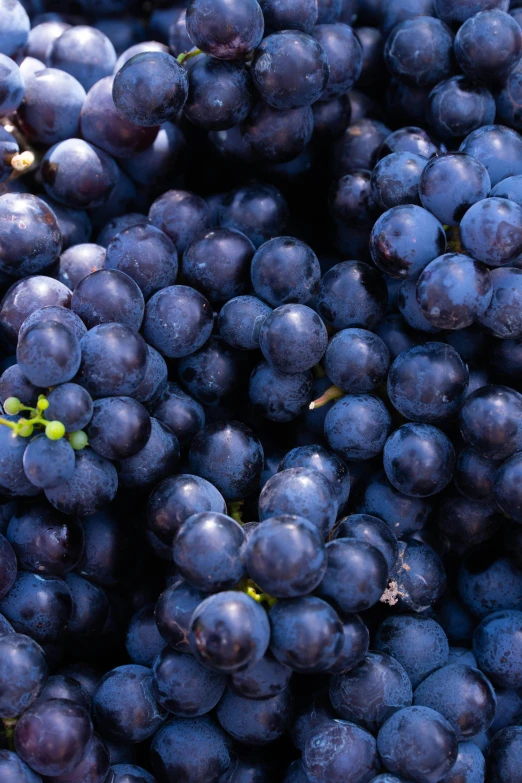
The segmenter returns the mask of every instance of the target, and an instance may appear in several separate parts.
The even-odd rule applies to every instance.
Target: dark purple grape
[[[104,268],[118,270],[127,274],[137,283],[146,299],[159,290],[175,283],[178,270],[178,258],[175,246],[170,238],[154,226],[145,224],[139,224],[128,227],[116,234],[108,245]]]
[[[223,695],[226,685],[226,675],[207,669],[190,654],[181,654],[165,646],[154,662],[153,671],[153,692],[157,700],[169,713],[181,717],[194,717],[203,715],[211,711],[217,704]]]
[[[77,139],[68,139],[56,144],[47,151],[41,163],[41,171],[43,183],[48,195],[59,203],[73,209],[85,209],[100,206],[106,202],[116,185],[118,177],[118,169],[116,163],[107,153],[83,140]]]
[[[39,643],[46,643],[60,640],[63,636],[72,613],[72,601],[71,594],[64,580],[55,576],[43,576],[21,571],[18,575],[16,581],[10,591],[0,602],[0,609],[19,633],[25,633]]]
[[[108,323],[95,326],[80,341],[82,359],[78,377],[79,381],[93,396],[100,397],[122,394],[130,394],[137,389],[145,377],[147,357],[146,343],[138,333],[123,324],[115,323]]]
[[[244,59],[260,42],[263,35],[264,23],[262,11],[256,0],[236,0],[230,2],[219,0],[194,0],[188,9],[186,19],[187,31],[194,45],[206,53],[219,59],[228,60]]]
[[[163,775],[168,779],[205,780],[209,783],[219,783],[221,776],[231,764],[231,758],[228,735],[209,717],[203,716],[191,719],[175,718],[168,721],[155,736],[151,745],[151,758],[152,766],[158,776]],[[149,779],[145,778],[143,783],[149,783]]]
[[[148,604],[135,613],[130,620],[126,636],[126,648],[132,662],[143,666],[147,666],[151,668],[156,658],[165,646],[165,642],[158,629],[154,614],[155,608],[155,604]]]
[[[225,693],[216,710],[217,717],[221,725],[230,736],[237,741],[254,746],[265,746],[283,735],[291,723],[293,702],[292,695],[289,688],[274,696],[261,700],[254,700],[238,695],[229,689]]]
[[[47,398],[49,405],[46,411],[46,417],[50,420],[57,420],[61,421],[65,428],[66,432],[75,432],[84,429],[91,420],[93,411],[93,402],[91,397],[85,389],[77,384],[73,383],[66,383],[59,386],[51,391]]]
[[[84,533],[82,525],[77,519],[61,515],[47,504],[39,503],[26,508],[22,508],[11,517],[6,535],[15,552],[20,568],[44,575],[63,576],[76,566],[83,552],[84,542]]]
[[[0,714],[2,718],[13,718],[23,713],[41,693],[48,677],[48,667],[43,650],[37,643],[28,637],[17,633],[0,635],[0,674],[2,682],[2,692],[0,698]],[[0,771],[2,766],[0,760]]]
[[[14,277],[24,277],[36,274],[55,261],[60,253],[62,245],[62,236],[54,214],[47,204],[35,196],[28,193],[6,193],[0,197],[0,222],[3,238],[0,253],[0,270]]]
[[[71,302],[71,308],[83,321],[89,330],[102,323],[118,322],[138,331],[143,319],[145,304],[143,295],[138,285],[133,279],[123,272],[115,269],[100,269],[82,278],[75,287]]]
[[[76,453],[75,469],[70,479],[54,488],[45,490],[45,494],[50,503],[59,511],[68,514],[77,514],[81,516],[88,516],[94,514],[115,498],[118,483],[116,470],[112,463],[95,453],[92,449],[87,448]]]
[[[32,769],[45,776],[55,776],[71,772],[84,756],[88,745],[93,735],[93,727],[87,711],[79,705],[65,699],[50,699],[36,701],[20,718],[15,729],[15,750]]]

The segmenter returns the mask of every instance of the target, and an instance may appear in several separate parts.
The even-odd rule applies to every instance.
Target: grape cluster
[[[516,0],[81,0],[0,0],[0,783],[522,783],[522,1]]]

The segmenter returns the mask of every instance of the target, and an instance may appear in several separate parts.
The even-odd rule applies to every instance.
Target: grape
[[[389,352],[382,340],[371,332],[361,329],[346,329],[337,333],[330,341],[325,354],[324,363],[325,371],[334,384],[346,392],[354,393],[369,392],[381,385],[386,377],[390,362]]]
[[[118,741],[129,742],[140,742],[154,734],[165,720],[166,713],[154,698],[152,690],[152,673],[150,669],[134,664],[129,664],[110,671],[102,678],[93,695],[93,711],[98,725],[104,734]]]
[[[88,711],[90,711],[91,701],[90,696],[86,689],[76,680],[72,677],[61,674],[57,674],[49,677],[46,682],[44,687],[39,696],[40,699],[66,699],[81,705]]]
[[[246,119],[251,108],[252,102],[250,73],[243,63],[236,61],[220,61],[210,57],[198,57],[188,72],[188,93],[183,113],[194,125],[210,130],[218,131],[232,128]]]
[[[457,351],[450,346],[434,342],[413,348],[400,354],[391,365],[387,383],[390,402],[404,416],[412,420],[433,423],[444,420],[458,411],[462,405],[468,382],[468,370]]]
[[[156,227],[163,231],[174,243],[179,254],[183,253],[201,233],[210,228],[210,211],[204,200],[197,195],[188,191],[178,190],[169,190],[153,202],[149,211],[149,220]]]
[[[274,163],[282,163],[292,160],[304,150],[310,141],[313,133],[313,113],[308,105],[296,108],[274,109],[268,104],[260,101],[253,109],[241,127],[244,141],[251,152],[259,161]]]
[[[382,209],[387,209],[404,204],[420,204],[419,195],[419,185],[423,171],[426,165],[426,159],[422,156],[406,152],[400,152],[387,155],[379,161],[372,172],[371,182],[372,194],[375,201]]]
[[[418,612],[431,605],[443,594],[446,584],[446,576],[443,564],[435,551],[429,546],[412,538],[399,542],[399,557],[397,565],[390,578],[397,582],[397,593],[399,597],[399,603],[403,608]]]
[[[25,633],[39,643],[45,643],[58,640],[62,637],[71,615],[72,603],[70,591],[65,583],[61,578],[54,576],[43,576],[20,571],[13,586],[7,595],[0,602],[1,611],[9,620],[18,632]]]
[[[220,338],[211,336],[207,341],[198,351],[182,358],[178,365],[178,378],[190,394],[199,402],[207,406],[216,406],[235,395],[244,375],[243,358],[239,352],[231,348]]]
[[[463,248],[477,260],[486,263],[491,266],[510,266],[517,260],[522,251],[522,208],[516,203],[504,198],[492,197],[478,202],[471,206],[462,219],[460,230]],[[496,236],[501,240],[499,245]]]
[[[204,716],[199,718],[190,719],[176,718],[169,720],[154,738],[151,747],[151,756],[153,768],[160,774],[164,773],[169,778],[184,777],[188,780],[206,780],[210,783],[219,783],[220,777],[230,765],[231,759],[227,736],[224,731],[213,722],[211,718]]]
[[[352,261],[339,264],[331,268],[322,279],[317,300],[317,309],[326,322],[337,329],[342,329],[356,326],[368,329],[373,329],[381,319],[384,314],[388,298],[385,284],[377,270],[361,262]]]
[[[17,55],[25,45],[27,40],[30,27],[30,21],[27,13],[24,7],[20,2],[9,0],[2,0],[1,7],[2,24],[0,28],[0,51],[9,56]]]
[[[329,70],[326,86],[320,97],[322,101],[338,97],[349,91],[359,79],[363,64],[363,54],[360,42],[354,33],[348,25],[340,24],[328,24],[320,23],[313,28],[312,33],[324,51]]]
[[[73,637],[84,637],[102,630],[108,617],[109,605],[107,595],[103,589],[92,584],[82,577],[75,573],[69,573],[65,579],[73,600],[73,607],[68,626],[68,632]]]
[[[194,609],[208,596],[181,580],[169,587],[159,596],[155,610],[155,617],[159,632],[168,645],[179,652],[190,652],[188,637],[190,626],[190,622]]]
[[[234,190],[224,199],[219,212],[219,226],[237,230],[246,235],[252,242],[256,248],[260,247],[263,243],[284,233],[289,217],[289,207],[282,193],[272,185],[268,184],[258,183],[253,185],[241,187]]]
[[[292,716],[292,696],[288,689],[275,696],[261,700],[254,700],[245,698],[236,694],[231,690],[227,690],[217,709],[216,714],[221,725],[233,739],[254,746],[262,746],[271,742],[283,735],[290,723]]]
[[[391,133],[390,129],[382,123],[368,118],[364,118],[359,121],[353,121],[339,138],[334,149],[334,157],[338,176],[363,169],[371,171],[377,159],[379,150],[383,142]]]
[[[77,320],[70,312],[62,313],[70,306],[71,293],[62,283],[45,276],[34,276],[16,282],[5,294],[0,305],[0,321],[3,333],[9,342],[16,345],[22,324],[34,324],[42,320],[41,316],[55,316],[53,320],[57,320],[72,329],[79,339],[82,335],[78,332]],[[26,320],[32,315],[31,321]],[[49,306],[54,309],[48,311]]]
[[[149,528],[163,540],[170,543],[184,521],[193,515],[207,511],[211,512],[224,513],[226,509],[225,500],[218,490],[209,482],[203,478],[190,475],[179,475],[165,479],[159,484],[150,496],[148,506],[148,520]]]
[[[334,538],[353,538],[367,543],[379,550],[384,557],[388,565],[389,571],[392,570],[397,560],[398,552],[398,544],[394,532],[378,517],[367,514],[355,514],[342,518],[334,527]]]
[[[502,76],[519,58],[522,48],[522,33],[519,25],[510,15],[499,9],[491,9],[480,13],[466,20],[457,33],[455,40],[455,54],[460,67],[468,75],[475,79],[483,79],[487,81],[493,81]]]
[[[17,349],[17,361],[21,370],[31,383],[39,387],[53,386],[71,380],[79,369],[81,356],[79,342],[71,331],[57,322],[49,321],[36,324],[27,329],[19,339]]]
[[[143,295],[136,282],[122,271],[107,268],[95,271],[82,278],[75,287],[71,302],[71,308],[83,321],[89,330],[100,323],[117,322],[138,330],[143,319],[145,304]]]
[[[20,70],[16,63],[3,53],[0,53],[0,72],[2,87],[2,91],[0,99],[0,116],[8,115],[16,111],[19,107],[24,97],[24,81]]]
[[[521,749],[522,734],[518,726],[512,726],[499,731],[493,738],[489,749],[488,762],[488,774],[492,776],[492,780],[499,781],[503,778],[516,780],[519,768],[519,760]]]
[[[431,425],[411,423],[403,425],[389,437],[384,447],[383,464],[387,477],[394,487],[404,494],[416,497],[426,497],[442,491],[452,478],[455,461],[454,449],[450,441],[444,433]]]
[[[461,75],[452,77],[441,82],[432,89],[427,98],[426,114],[432,130],[446,140],[451,141],[468,135],[484,126],[491,124],[495,120],[496,109],[494,97],[487,87],[475,81],[470,77]]]
[[[85,517],[93,514],[113,499],[117,489],[117,473],[112,463],[97,454],[92,450],[87,448],[76,453],[74,471],[70,479],[53,488],[46,489],[45,494],[50,503],[59,511],[68,514],[77,514]]]
[[[338,502],[334,488],[326,476],[313,469],[297,467],[281,471],[270,478],[264,486],[259,497],[259,514],[261,521],[274,517],[288,514],[303,517],[313,524],[325,539],[334,524],[338,508]]]
[[[406,671],[397,660],[385,654],[371,652],[366,655],[358,665],[345,674],[338,674],[332,678],[329,691],[332,704],[336,712],[342,719],[353,722],[376,734],[385,721],[398,709],[410,706],[412,702],[412,686]]]
[[[45,414],[49,420],[58,420],[62,422],[65,428],[66,432],[76,432],[85,428],[91,420],[93,412],[93,402],[88,392],[82,387],[74,383],[66,383],[57,387],[48,395],[47,399],[49,404]]]
[[[25,438],[15,435],[13,430],[6,426],[0,426],[0,488],[5,492],[17,495],[30,495],[38,492],[27,478],[23,468],[23,458],[27,444]],[[3,416],[5,420],[15,423],[19,417],[11,416]]]
[[[270,639],[270,629],[266,613],[253,599],[241,592],[225,591],[204,599],[194,610],[190,623],[189,643],[192,653],[207,667],[219,672],[232,673],[260,661],[267,649]]]
[[[110,770],[110,761],[108,749],[98,735],[94,734],[87,747],[84,757],[70,772],[53,777],[53,783],[104,783]]]
[[[192,0],[187,12],[186,21],[187,31],[191,39],[197,47],[206,53],[219,59],[230,60],[245,58],[249,52],[259,44],[263,35],[264,24],[262,11],[256,0],[235,0],[231,3],[227,3],[222,0]]]
[[[136,490],[149,489],[176,470],[179,459],[179,445],[177,439],[169,428],[156,419],[151,417],[151,433],[145,445],[135,454],[120,460],[119,467],[119,483],[123,486],[132,487]]]
[[[457,225],[469,207],[488,196],[490,189],[490,181],[488,172],[479,161],[464,153],[453,153],[434,157],[426,166],[422,173],[419,188],[419,193],[422,205],[438,218],[443,224],[452,225]]]
[[[147,352],[144,340],[132,329],[120,323],[107,323],[95,326],[80,341],[82,359],[79,374],[79,380],[92,395],[99,396],[106,396],[131,393],[137,389],[145,377]]]
[[[43,775],[55,776],[70,772],[82,761],[89,743],[93,736],[93,727],[87,711],[79,705],[64,699],[37,700],[19,719],[15,731],[15,749],[24,761],[33,769]]]
[[[140,767],[131,764],[123,763],[120,763],[111,765],[111,772],[113,776],[113,783],[156,783],[156,781],[150,773]]]
[[[203,293],[211,303],[219,305],[236,296],[247,293],[249,289],[249,278],[250,266],[254,251],[254,246],[248,238],[235,230],[218,228],[204,234],[186,249],[183,259],[183,276],[189,284]]]
[[[165,647],[165,643],[157,627],[154,612],[155,608],[155,604],[148,604],[134,614],[129,623],[125,642],[127,651],[133,663],[151,668],[156,658]]]
[[[406,775],[416,781],[434,781],[450,772],[457,758],[458,746],[456,735],[449,722],[437,712],[427,707],[414,706],[402,709],[392,715],[380,730],[377,740],[377,746],[382,762],[389,771],[402,775]]]
[[[34,641],[28,637],[17,633],[11,633],[0,636],[2,694],[0,700],[0,713],[3,718],[12,718],[21,714],[37,699],[45,685],[48,674],[48,668],[42,648]],[[2,768],[2,759],[0,754],[0,771]]]
[[[339,503],[339,510],[343,509],[348,499],[350,490],[350,476],[346,465],[342,460],[321,446],[302,446],[291,450],[285,455],[278,468],[278,472],[296,467],[308,468],[323,473],[333,486]]]
[[[504,0],[458,0],[458,3],[453,0],[435,0],[435,9],[439,17],[447,24],[460,24],[481,11],[497,8],[504,11],[508,11],[509,3]]]
[[[42,22],[34,26],[29,31],[26,44],[24,50],[26,57],[31,57],[39,60],[44,63],[46,60],[48,50],[52,44],[70,26],[67,22],[56,19]]]
[[[400,537],[413,533],[422,528],[426,522],[431,512],[431,507],[424,499],[407,497],[393,487],[388,481],[384,472],[378,472],[371,480],[365,489],[362,499],[357,508],[357,512],[364,514],[374,515],[381,519]]]
[[[12,547],[11,543],[9,539],[0,534],[0,596],[3,597],[9,592],[15,581],[17,573],[17,561],[16,554]]]
[[[115,235],[108,245],[107,254],[104,265],[106,269],[117,270],[128,275],[137,283],[146,299],[157,291],[174,284],[177,276],[178,267],[177,252],[171,240],[161,231],[153,226],[138,224],[127,228]]]
[[[259,347],[259,333],[263,322],[272,309],[259,299],[253,296],[238,296],[228,300],[221,309],[219,315],[219,333],[230,346],[237,349],[253,350]]]
[[[75,455],[73,449],[67,440],[63,439],[52,441],[45,435],[39,435],[27,445],[23,458],[24,472],[31,483],[40,488],[50,488],[55,487],[71,478],[75,467]]]
[[[80,114],[86,95],[84,88],[74,77],[65,71],[54,68],[46,68],[35,73],[32,79],[28,80],[25,86],[24,100],[17,114],[23,130],[27,137],[41,144],[51,145],[69,138],[79,135]],[[46,105],[53,104],[54,110],[51,123],[45,113]]]
[[[210,670],[201,665],[192,655],[179,653],[169,648],[165,647],[155,660],[153,668],[153,691],[158,702],[172,714],[181,717],[194,717],[206,714],[214,708],[220,700],[225,690],[226,684],[226,679],[224,675]]]
[[[80,139],[68,139],[56,144],[47,151],[41,163],[41,173],[44,186],[49,196],[60,204],[70,208],[83,209],[99,206],[105,203],[116,185],[118,170],[115,161],[102,150]]]
[[[108,459],[115,460],[122,459],[132,456],[138,452],[146,445],[151,433],[151,423],[149,415],[143,405],[129,397],[112,397],[94,401],[93,414],[87,430],[90,445],[96,453]]]
[[[44,202],[29,193],[6,193],[0,197],[0,223],[3,227],[2,231],[3,237],[0,255],[0,270],[16,277],[24,277],[35,274],[51,264],[58,256],[61,248],[62,238],[54,214]]]
[[[483,164],[489,173],[492,187],[508,177],[522,174],[522,167],[520,163],[520,156],[522,152],[522,139],[516,131],[499,125],[485,125],[469,134],[460,146],[459,151],[469,154]]]
[[[116,60],[116,53],[110,40],[100,31],[94,28],[83,25],[78,25],[69,28],[53,41],[47,53],[47,61],[50,66],[65,71],[75,77],[86,90],[90,89],[95,83],[112,73]]]
[[[375,640],[375,648],[380,652],[391,656],[398,661],[407,673],[414,689],[433,671],[445,667],[447,663],[451,662],[451,651],[448,645],[448,639],[442,627],[432,618],[411,614],[394,617],[388,617],[379,627]]]
[[[194,587],[204,592],[216,592],[233,588],[245,576],[245,567],[243,561],[243,551],[245,544],[245,536],[239,524],[223,514],[208,512],[191,515],[181,526],[174,539],[173,550],[173,558],[183,578]]]
[[[349,461],[370,459],[378,455],[382,450],[391,429],[391,417],[383,402],[378,397],[368,394],[351,394],[337,401],[327,413],[324,424],[324,433],[328,446],[340,457]]]
[[[0,753],[0,771],[2,775],[2,779],[9,783],[40,783],[41,779],[33,772],[29,768],[14,752],[3,750]]]
[[[338,538],[326,545],[326,571],[317,591],[320,596],[329,600],[344,613],[353,613],[366,610],[378,602],[384,591],[388,580],[389,570],[383,554],[375,547],[367,542],[350,538]]]
[[[352,723],[340,720],[329,720],[317,728],[311,733],[306,742],[303,753],[303,764],[305,772],[310,778],[318,783],[343,783],[347,775],[351,777],[354,783],[362,783],[366,780],[371,780],[371,776],[378,772],[380,765],[378,760],[375,740],[369,733]]]
[[[194,436],[205,425],[205,414],[202,406],[183,391],[177,384],[169,382],[161,397],[149,408],[151,415],[170,429],[177,438],[180,446],[188,445]]]
[[[7,528],[7,537],[16,554],[20,568],[42,574],[63,576],[77,565],[83,552],[84,540],[84,531],[78,519],[63,516],[46,504],[40,503],[14,513]],[[51,441],[41,435],[49,444],[60,443]]]
[[[306,595],[314,590],[322,579],[326,568],[325,548],[317,528],[304,518],[288,515],[282,515],[267,519],[255,529],[248,539],[245,554],[246,567],[254,582],[270,595],[280,598],[290,598]]]
[[[270,650],[277,659],[295,671],[308,673],[325,671],[333,665],[342,652],[343,642],[343,628],[340,618],[331,606],[316,596],[307,596],[291,599],[280,600],[271,610],[269,615],[271,631]]]
[[[260,362],[253,371],[250,379],[249,396],[255,411],[259,412],[268,419],[279,422],[286,422],[296,418],[301,414],[305,412],[312,398],[312,376],[310,372],[295,373],[291,374],[277,371],[266,362]]]

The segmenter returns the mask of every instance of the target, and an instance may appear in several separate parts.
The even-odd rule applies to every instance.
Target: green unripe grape
[[[58,440],[62,438],[65,434],[65,427],[61,422],[57,421],[51,421],[46,425],[45,429],[45,433],[48,438],[52,440]]]
[[[21,403],[19,399],[15,397],[10,397],[5,400],[4,405],[4,410],[7,414],[11,415],[15,415],[19,412],[21,407]]]
[[[49,403],[47,399],[44,396],[40,397],[37,403],[37,409],[40,411],[44,411],[49,407]]]
[[[34,427],[33,423],[26,419],[20,419],[17,424],[17,432],[20,436],[24,437],[28,437],[33,434]]]
[[[84,448],[88,445],[88,438],[85,432],[81,431],[77,431],[69,434],[69,441],[72,448],[76,450],[80,450]]]

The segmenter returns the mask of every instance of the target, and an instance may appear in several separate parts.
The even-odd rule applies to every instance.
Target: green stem
[[[244,501],[236,501],[228,503],[229,516],[233,518],[237,522],[242,525],[244,523],[242,518]]]
[[[8,742],[9,749],[13,751],[15,750],[14,745],[14,731],[16,726],[17,720],[14,718],[3,718],[2,721],[4,733]]]
[[[10,428],[16,432],[17,430],[17,426],[16,422],[11,422],[7,420],[2,417],[0,417],[0,424],[6,426]]]
[[[331,401],[336,400],[345,396],[345,392],[337,386],[332,385],[316,400],[310,403],[309,407],[310,411],[316,409],[325,405]]]
[[[181,53],[176,59],[180,65],[187,61],[187,60],[199,55],[203,53],[201,49],[196,48],[187,52]]]

